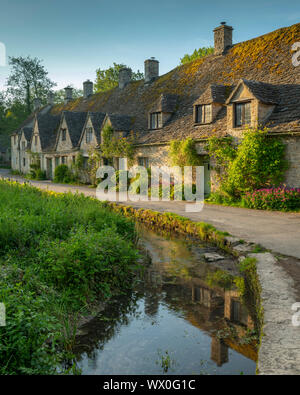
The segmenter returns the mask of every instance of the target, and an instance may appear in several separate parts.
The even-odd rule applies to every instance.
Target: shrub
[[[70,170],[67,165],[63,164],[61,164],[55,168],[55,174],[54,181],[57,182],[69,183],[70,182],[73,180],[73,176]]]
[[[232,197],[239,198],[246,192],[252,191],[256,189],[279,185],[283,180],[284,173],[288,166],[285,157],[285,146],[281,139],[269,136],[267,129],[262,130],[258,129],[254,130],[251,129],[244,132],[243,137],[238,145],[234,143],[232,138],[224,138],[219,140],[214,137],[209,140],[208,149],[210,156],[214,157],[216,164],[216,169],[219,173],[220,193]]]
[[[50,242],[46,239],[41,245],[41,249],[38,255],[38,264],[41,269],[41,275],[49,285],[50,283],[60,290],[67,289],[72,290],[72,295],[84,300],[94,295],[109,297],[113,289],[130,287],[131,281],[130,270],[136,261],[137,255],[132,244],[120,237],[114,229],[105,229],[100,232],[96,232],[93,228],[86,230],[83,226],[72,232],[70,237],[64,241],[55,240]]]
[[[250,208],[259,209],[274,210],[285,211],[300,210],[300,188],[293,188],[279,187],[277,188],[263,189],[257,190],[253,192],[247,192],[243,197],[243,206]]]

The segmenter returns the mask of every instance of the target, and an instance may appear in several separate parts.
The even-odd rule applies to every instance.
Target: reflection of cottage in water
[[[221,288],[208,286],[206,282],[200,278],[192,277],[171,276],[169,271],[162,270],[162,265],[159,270],[152,266],[145,274],[145,280],[148,284],[145,303],[145,314],[153,316],[153,312],[157,313],[160,298],[162,297],[169,307],[175,310],[180,310],[184,313],[184,318],[190,322],[193,326],[197,327],[211,336],[211,359],[219,367],[228,362],[229,356],[229,348],[233,349],[243,355],[255,361],[257,357],[256,350],[250,345],[239,344],[239,338],[243,337],[248,330],[252,330],[255,327],[246,307],[241,301],[237,290],[225,290]],[[220,339],[215,333],[228,327],[228,325],[235,330],[238,338],[229,338]]]

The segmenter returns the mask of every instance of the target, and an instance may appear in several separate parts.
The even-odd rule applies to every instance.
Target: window
[[[198,105],[200,106],[196,106],[196,117],[195,122],[201,124],[211,123],[212,121],[212,106],[210,105]]]
[[[153,113],[151,114],[150,115],[150,128],[153,129],[157,129],[162,127],[162,113]]]
[[[26,164],[26,160],[27,159],[23,158],[23,164],[24,168]]]
[[[37,136],[35,134],[34,139],[34,143],[36,147],[37,144]]]
[[[66,129],[61,129],[61,139],[62,141],[66,141]]]
[[[144,168],[149,168],[149,158],[145,157],[139,157],[138,160],[138,165],[141,166],[146,167]]]
[[[59,157],[55,157],[55,167],[59,166]]]
[[[76,156],[72,156],[72,161],[74,165],[76,161]]]
[[[239,103],[235,104],[235,127],[240,127],[242,126],[251,124],[251,103],[249,102],[245,103]]]
[[[90,143],[92,140],[93,136],[93,132],[92,128],[86,128],[86,143]]]
[[[61,158],[61,162],[62,164],[66,164],[67,162],[67,157],[66,156],[62,156]]]

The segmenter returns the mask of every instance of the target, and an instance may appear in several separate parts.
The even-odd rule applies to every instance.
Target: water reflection
[[[216,270],[213,265],[205,263],[198,255],[213,248],[203,245],[198,247],[198,253],[193,250],[193,245],[181,240],[170,240],[148,231],[143,234],[143,243],[152,256],[152,264],[146,270],[133,291],[111,302],[101,314],[84,328],[76,346],[77,362],[84,374],[241,374],[255,374],[256,347],[252,340],[247,338],[247,334],[254,328],[253,321],[242,302],[236,289],[225,289],[218,286],[208,286],[206,279],[209,272]],[[226,266],[232,264],[230,256],[222,262]]]

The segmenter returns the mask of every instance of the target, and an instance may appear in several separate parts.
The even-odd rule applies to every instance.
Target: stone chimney
[[[232,36],[233,28],[230,26],[226,25],[226,22],[221,22],[221,26],[218,27],[214,29],[214,54],[217,55],[223,55],[232,45]]]
[[[159,61],[152,57],[144,62],[145,66],[145,83],[149,83],[153,80],[159,76]]]
[[[53,105],[54,103],[54,93],[51,91],[50,90],[47,97],[47,101],[48,105]]]
[[[119,70],[119,88],[122,89],[129,83],[130,83],[132,76],[132,70],[129,68],[123,68]]]
[[[73,88],[69,86],[68,85],[65,89],[64,87],[65,93],[65,104],[66,104],[73,99]]]
[[[89,80],[86,80],[88,81],[83,82],[83,95],[84,99],[87,99],[89,96],[93,95],[93,82]]]
[[[34,107],[34,111],[37,112],[41,107],[41,102],[40,98],[34,98],[33,103]]]

